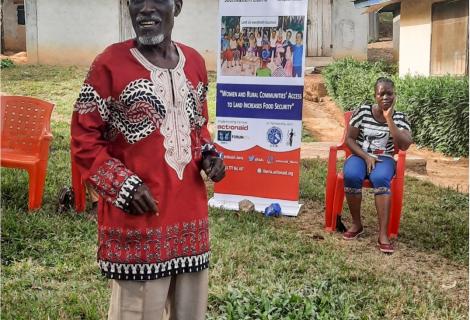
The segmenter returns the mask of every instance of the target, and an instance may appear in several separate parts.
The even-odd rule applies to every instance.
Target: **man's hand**
[[[210,155],[208,155],[203,158],[202,163],[202,168],[206,174],[212,181],[217,182],[221,181],[225,176],[225,167],[222,159],[218,157]]]
[[[135,215],[142,215],[146,213],[150,213],[158,215],[158,209],[157,205],[158,203],[152,196],[150,191],[147,186],[143,183],[136,191],[133,199],[130,205],[130,214]]]
[[[367,172],[369,175],[371,172],[375,167],[376,162],[380,162],[383,161],[370,155],[368,155],[365,160],[366,160]]]

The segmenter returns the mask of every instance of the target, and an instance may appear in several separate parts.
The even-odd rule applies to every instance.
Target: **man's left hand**
[[[221,181],[225,176],[225,167],[222,159],[216,156],[210,155],[206,155],[202,161],[202,168],[206,174],[212,181],[217,182]]]

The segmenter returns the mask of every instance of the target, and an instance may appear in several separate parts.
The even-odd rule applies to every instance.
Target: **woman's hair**
[[[389,78],[385,77],[379,77],[376,81],[374,86],[374,90],[376,91],[379,84],[384,83],[390,84],[391,85],[393,89],[395,89],[395,85],[393,81]]]

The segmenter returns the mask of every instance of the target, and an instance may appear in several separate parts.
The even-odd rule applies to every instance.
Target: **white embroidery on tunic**
[[[159,129],[164,138],[165,160],[170,167],[174,169],[179,179],[182,180],[185,167],[192,161],[191,142],[191,130],[197,130],[204,126],[206,119],[203,115],[203,106],[206,100],[207,85],[199,81],[195,89],[184,73],[185,57],[181,49],[177,46],[180,59],[176,67],[172,70],[162,69],[153,65],[135,48],[130,49],[131,54],[150,72],[150,79],[137,79],[129,83],[123,90],[117,99],[112,97],[102,98],[90,84],[86,83],[82,86],[80,94],[73,110],[81,114],[93,113],[97,108],[102,119],[107,125],[105,136],[108,140],[114,140],[119,132],[129,144],[133,144],[143,139]]]
[[[107,105],[111,98],[105,99],[101,98],[95,89],[89,84],[85,83],[81,88],[78,98],[74,106],[74,111],[82,115],[88,113],[95,111],[97,107],[100,115],[104,122],[108,121],[110,112]]]
[[[132,48],[131,52],[140,63],[151,72],[151,77],[154,88],[154,94],[165,102],[166,107],[166,113],[159,131],[164,136],[165,158],[168,165],[175,170],[179,179],[183,180],[183,173],[186,166],[192,160],[191,147],[191,130],[190,115],[188,115],[186,108],[188,95],[192,94],[187,84],[187,80],[183,69],[185,62],[185,58],[181,50],[177,46],[180,59],[176,67],[171,70],[159,68],[150,63],[136,48]]]

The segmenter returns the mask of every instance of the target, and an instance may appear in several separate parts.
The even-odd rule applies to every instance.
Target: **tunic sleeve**
[[[143,183],[141,179],[131,171],[118,159],[111,156],[108,149],[108,141],[106,137],[106,130],[109,126],[111,101],[111,78],[109,70],[102,64],[95,60],[82,87],[78,98],[74,106],[71,125],[71,151],[73,160],[77,164],[82,176],[106,201],[127,212],[136,190]]]
[[[204,88],[204,92],[202,100],[202,115],[204,119],[204,122],[201,127],[201,137],[202,149],[201,147],[203,157],[209,155],[221,157],[221,155],[216,149],[215,145],[214,145],[210,134],[207,126],[209,117],[208,112],[207,95],[208,85],[208,81],[207,72],[204,65],[203,82]]]

